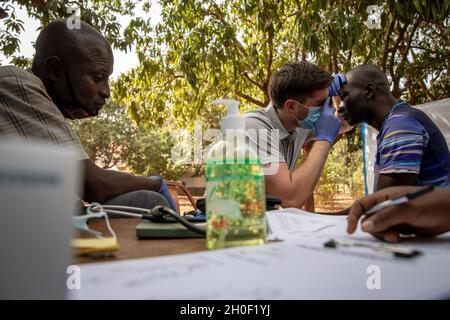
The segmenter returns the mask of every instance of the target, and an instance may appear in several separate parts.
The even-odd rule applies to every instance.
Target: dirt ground
[[[331,203],[317,203],[316,201],[315,207],[315,211],[318,212],[323,212],[336,211],[347,208],[348,207],[353,203],[355,199],[349,194],[343,194],[336,196],[333,202]]]

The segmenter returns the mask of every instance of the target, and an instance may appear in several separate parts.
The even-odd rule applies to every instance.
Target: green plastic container
[[[245,141],[245,121],[238,113],[236,103],[235,109],[229,107],[229,115],[222,120],[222,131],[225,135],[224,139],[217,142],[210,150],[206,163],[206,202],[207,224],[207,249],[215,249],[240,246],[264,244],[266,240],[265,205],[265,189],[263,169],[257,155]],[[231,100],[219,101],[224,104]]]

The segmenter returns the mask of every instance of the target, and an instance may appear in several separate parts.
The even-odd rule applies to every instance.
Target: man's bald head
[[[389,84],[388,80],[386,76],[379,68],[374,65],[370,64],[363,64],[349,71],[346,75],[347,83],[358,88],[362,89],[369,83],[373,83],[379,91],[380,90],[386,93],[390,92],[389,88]]]
[[[381,110],[387,108],[385,102],[393,100],[389,87],[389,83],[387,78],[383,72],[374,65],[366,64],[357,67],[349,71],[346,75],[347,83],[341,87],[341,91],[340,95],[343,106],[340,111],[344,117],[352,126],[363,121],[370,122],[381,115],[385,114],[386,110]]]
[[[44,63],[45,59],[51,56],[57,56],[64,60],[70,61],[75,59],[87,59],[92,55],[97,55],[99,50],[103,50],[112,55],[111,46],[100,32],[84,21],[80,21],[80,28],[68,29],[67,19],[59,19],[49,23],[41,32],[38,37],[35,44],[36,53],[33,62],[33,68],[40,68],[39,64]]]
[[[82,20],[78,29],[67,23],[67,19],[59,19],[48,24],[39,35],[36,42],[36,51],[32,67],[33,73],[41,79],[48,93],[54,102],[65,116],[72,119],[97,115],[98,111],[104,104],[106,99],[110,96],[108,79],[113,70],[113,54],[109,44],[100,32]]]

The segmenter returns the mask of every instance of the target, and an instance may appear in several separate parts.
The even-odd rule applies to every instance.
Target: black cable
[[[169,216],[177,221],[190,230],[201,235],[206,236],[206,229],[199,227],[194,224],[189,222],[173,210],[170,208],[162,206],[155,206],[149,214],[142,214],[142,218],[153,222],[164,223],[171,222],[175,222],[168,219],[167,220],[167,216]]]

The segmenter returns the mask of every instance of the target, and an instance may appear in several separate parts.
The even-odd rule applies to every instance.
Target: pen
[[[406,194],[396,198],[387,200],[376,205],[367,211],[362,214],[368,216],[373,214],[376,212],[389,207],[398,205],[406,203],[409,201],[434,190],[434,186],[428,186],[426,187],[421,189],[417,191]]]
[[[361,242],[343,241],[339,241],[332,239],[324,243],[324,247],[338,249],[338,248],[353,247],[361,247],[370,249],[379,252],[386,254],[392,254],[396,257],[403,258],[413,258],[424,254],[420,251],[415,249],[409,248],[390,245],[386,245],[382,244],[380,245]]]

